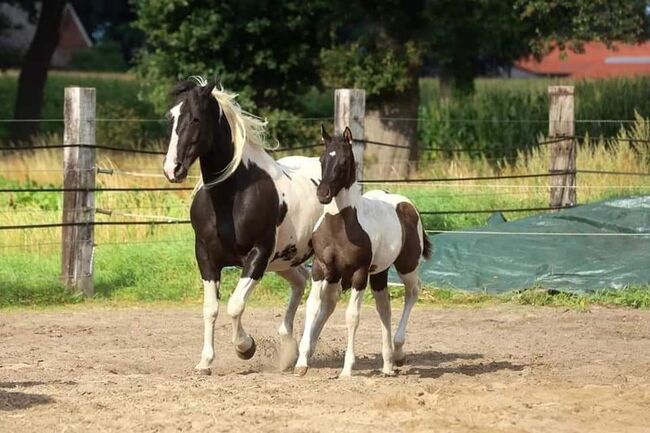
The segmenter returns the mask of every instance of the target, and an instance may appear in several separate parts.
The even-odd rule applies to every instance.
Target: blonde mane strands
[[[263,119],[244,111],[236,101],[237,94],[227,92],[222,88],[218,89],[215,87],[212,92],[213,97],[217,100],[222,113],[226,118],[230,127],[233,147],[233,158],[224,169],[220,171],[216,179],[210,182],[205,183],[201,180],[196,187],[194,192],[198,191],[202,184],[209,188],[224,181],[232,175],[240,164],[242,160],[246,143],[262,148],[266,148],[266,131],[267,121]],[[197,84],[203,87],[207,85],[207,81],[203,77],[194,76],[189,78],[197,82]]]

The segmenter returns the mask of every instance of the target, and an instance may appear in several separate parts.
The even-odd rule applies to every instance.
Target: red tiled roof
[[[650,74],[650,41],[636,45],[615,44],[615,49],[609,49],[602,43],[592,42],[586,44],[584,53],[567,52],[565,58],[561,58],[559,50],[554,49],[539,62],[533,58],[521,59],[515,62],[515,67],[540,75],[554,75],[569,76],[573,78],[606,77],[625,75]]]

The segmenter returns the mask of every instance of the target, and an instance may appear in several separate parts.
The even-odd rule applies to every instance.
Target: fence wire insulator
[[[112,169],[108,169],[100,167],[96,167],[96,172],[99,174],[105,174],[112,175],[114,174],[114,170]]]
[[[95,211],[97,214],[101,214],[109,216],[112,216],[113,212],[112,210],[108,210],[99,208],[96,208]]]

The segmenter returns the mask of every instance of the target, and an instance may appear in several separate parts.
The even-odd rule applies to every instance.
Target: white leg
[[[394,358],[397,365],[399,366],[403,364],[405,359],[405,355],[403,351],[403,347],[406,336],[406,328],[411,311],[418,298],[420,287],[420,282],[417,271],[417,269],[408,274],[399,274],[400,278],[403,282],[405,286],[405,302],[403,312],[394,338],[395,354]]]
[[[331,315],[335,308],[339,293],[340,284],[329,284],[326,280],[312,282],[312,289],[307,304],[305,327],[299,350],[299,357],[296,366],[295,373],[299,375],[304,375],[307,371],[309,358],[313,353],[315,349],[316,343],[326,321]]]
[[[376,308],[380,318],[382,329],[382,348],[383,366],[382,373],[393,376],[394,372],[393,362],[394,358],[392,337],[391,330],[391,315],[390,298],[388,288],[385,287],[384,289],[379,291],[373,290],[373,294],[375,299]]]
[[[301,267],[296,267],[288,270],[276,272],[280,276],[289,282],[291,286],[291,295],[284,318],[278,330],[279,335],[283,338],[293,338],[293,326],[297,309],[299,306],[305,289],[307,278]]]
[[[231,296],[228,303],[227,312],[231,316],[232,320],[233,333],[232,342],[235,346],[237,354],[244,359],[250,359],[254,353],[254,341],[244,330],[241,322],[241,318],[243,314],[247,300],[258,281],[250,278],[240,278],[235,290]]]
[[[343,369],[338,377],[350,377],[352,373],[352,369],[355,362],[354,342],[359,323],[360,314],[363,297],[363,290],[357,290],[352,287],[349,303],[346,312],[346,323],[348,330],[348,340]]]
[[[210,366],[214,358],[214,327],[215,321],[218,315],[219,305],[217,293],[218,293],[220,281],[209,281],[203,280],[204,292],[203,313],[204,329],[204,336],[203,347],[200,361],[194,369],[203,374],[211,374]]]
[[[296,312],[303,296],[308,274],[307,270],[301,266],[276,273],[289,282],[291,287],[291,296],[283,320],[278,329],[281,341],[279,350],[278,365],[280,372],[292,367],[295,363],[298,355],[298,347],[293,335],[293,329]]]

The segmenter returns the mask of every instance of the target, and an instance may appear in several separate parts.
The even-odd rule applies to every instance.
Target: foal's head
[[[330,203],[335,196],[344,188],[350,188],[355,181],[355,172],[356,166],[352,150],[352,142],[353,140],[350,128],[346,127],[342,136],[329,137],[323,126],[321,126],[321,131],[324,147],[324,151],[320,158],[322,174],[322,179],[317,189],[318,200],[323,204]]]
[[[218,101],[211,95],[216,85],[203,81],[199,84],[193,81],[187,80],[177,84],[171,92],[174,101],[168,113],[169,129],[169,147],[163,163],[164,174],[170,182],[182,182],[186,177],[190,166],[201,156],[208,152],[214,140],[216,128],[221,121],[221,113]]]

